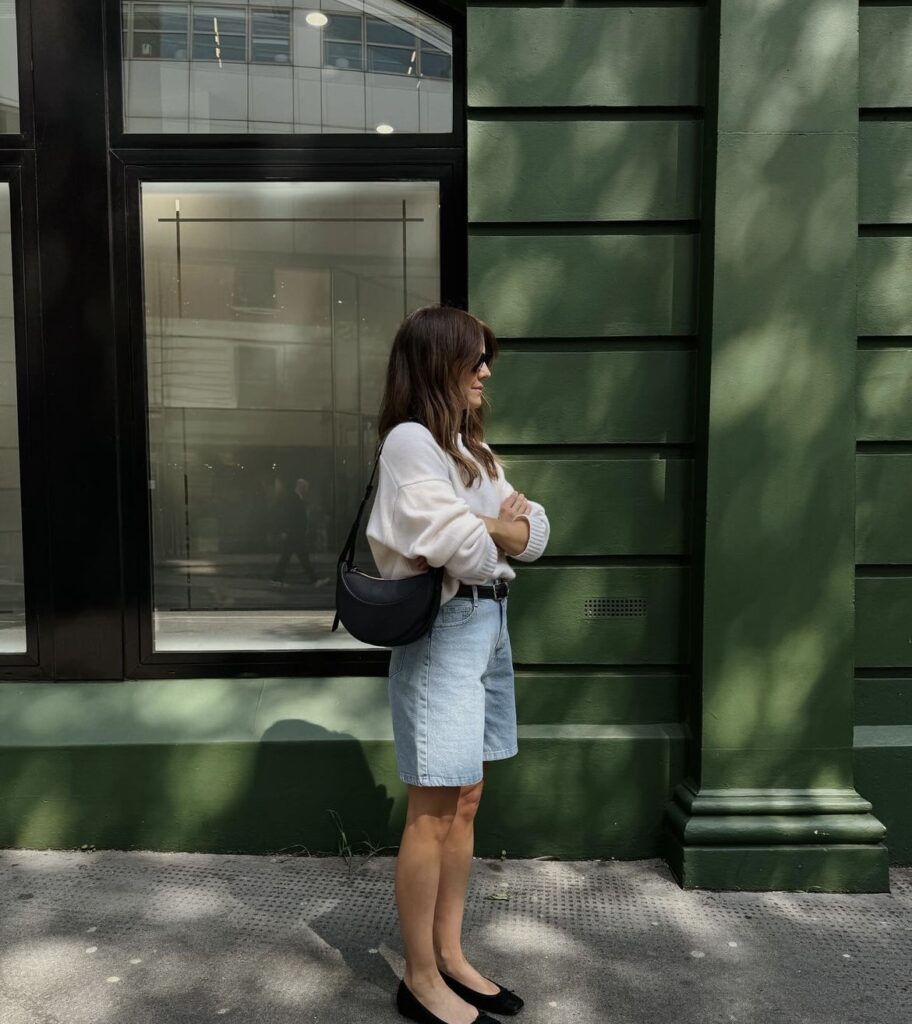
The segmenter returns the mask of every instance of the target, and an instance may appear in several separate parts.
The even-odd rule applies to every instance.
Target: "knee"
[[[474,784],[462,787],[460,791],[456,812],[456,818],[463,823],[471,823],[475,818],[481,798],[483,786],[483,781]]]
[[[423,814],[413,820],[410,824],[411,828],[416,832],[422,841],[444,845],[455,819],[455,814],[449,813],[442,814]]]
[[[458,813],[458,798],[456,789],[423,792],[417,786],[411,795],[406,820],[406,828],[416,834],[422,841],[443,843],[447,836]]]

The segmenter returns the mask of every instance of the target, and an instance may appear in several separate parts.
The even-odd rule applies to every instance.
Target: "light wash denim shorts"
[[[483,779],[482,761],[504,759],[518,752],[512,652],[507,626],[507,598],[497,600],[474,596],[454,597],[442,605],[428,634],[411,643],[392,648],[388,684],[398,771],[403,782],[423,786],[459,786],[477,783]]]

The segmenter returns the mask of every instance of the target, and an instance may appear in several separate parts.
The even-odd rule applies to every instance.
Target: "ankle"
[[[461,949],[435,949],[435,957],[438,968],[450,973],[456,969],[468,963]]]
[[[438,987],[445,987],[441,974],[436,966],[423,966],[414,970],[406,965],[403,979],[407,987],[413,992],[427,992]]]

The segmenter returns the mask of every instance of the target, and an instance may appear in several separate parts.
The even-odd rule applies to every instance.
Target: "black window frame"
[[[10,181],[11,195],[18,408],[24,549],[27,652],[0,656],[0,679],[111,681],[149,678],[386,675],[390,653],[379,648],[276,651],[154,652],[147,464],[148,434],[142,302],[140,181],[402,180],[437,181],[440,187],[441,302],[467,309],[468,250],[466,177],[465,12],[459,4],[430,0],[412,6],[452,27],[454,39],[453,133],[345,134],[143,135],[123,132],[120,0],[61,5],[58,0],[17,0],[21,132],[0,137],[0,178]]]
[[[260,675],[384,675],[388,667],[389,652],[378,649],[333,649],[330,635],[328,649],[285,651],[154,652],[151,528],[148,494],[148,433],[146,368],[144,357],[140,188],[142,182],[197,181],[436,181],[440,183],[441,281],[459,276],[451,245],[458,248],[459,227],[452,215],[447,226],[444,214],[455,206],[457,174],[453,162],[438,157],[410,162],[376,162],[376,154],[346,154],[340,147],[334,153],[316,152],[307,166],[302,165],[300,152],[271,153],[268,165],[260,154],[225,153],[208,149],[206,162],[189,163],[171,149],[166,152],[170,159],[141,163],[118,162],[114,189],[117,201],[114,236],[124,242],[119,259],[115,258],[115,293],[123,297],[118,303],[118,336],[130,339],[129,379],[121,378],[120,394],[130,394],[131,414],[121,427],[133,457],[123,468],[123,529],[125,616],[125,659],[130,678]],[[457,294],[441,291],[441,300],[460,305]]]
[[[17,41],[20,128],[18,133],[0,133],[0,152],[5,151],[15,153],[34,150],[34,100],[30,74],[31,52],[31,24],[25,0],[15,0],[14,4]]]
[[[345,134],[231,135],[231,149],[225,148],[225,136],[213,134],[187,136],[123,134],[121,98],[112,94],[112,184],[115,197],[114,238],[126,242],[120,259],[115,252],[115,295],[130,297],[128,310],[119,302],[118,335],[131,338],[131,380],[121,380],[121,392],[130,394],[133,413],[121,429],[131,438],[130,449],[144,458],[133,460],[132,484],[123,494],[124,553],[141,552],[144,557],[124,561],[125,666],[131,677],[264,674],[306,676],[386,674],[389,654],[381,650],[326,650],[223,652],[154,652],[147,467],[144,461],[148,443],[147,397],[144,359],[142,355],[141,265],[139,187],[141,181],[270,180],[325,181],[354,180],[436,180],[440,183],[441,301],[467,308],[467,211],[465,151],[465,80],[453,77],[453,133]],[[465,17],[462,11],[440,1],[414,7],[450,25],[454,38],[454,59],[458,40],[464,48]],[[124,480],[129,479],[129,467],[124,466]]]
[[[20,491],[24,577],[26,651],[0,654],[0,678],[6,677],[9,669],[18,678],[43,678],[42,658],[50,653],[44,642],[51,618],[48,600],[50,596],[47,551],[41,540],[46,533],[48,503],[38,462],[30,456],[44,445],[41,392],[42,360],[36,235],[37,217],[34,202],[34,151],[3,146],[0,150],[0,182],[9,187],[14,339]]]
[[[49,500],[46,475],[42,473],[40,455],[47,442],[45,431],[42,345],[38,247],[38,212],[36,204],[36,157],[34,103],[31,76],[31,22],[22,2],[16,4],[16,16],[20,131],[0,134],[0,179],[9,189],[14,343],[24,579],[26,651],[0,654],[0,680],[46,680],[53,660],[52,627],[53,622],[51,564],[45,540],[49,527]]]
[[[377,142],[373,132],[335,134],[251,132],[244,135],[223,132],[185,133],[124,131],[123,69],[115,56],[121,52],[123,34],[119,4],[112,0],[93,0],[105,4],[107,92],[110,107],[110,143],[113,151],[158,151],[168,147],[180,148],[258,147],[263,151],[329,148],[336,151],[342,145],[353,150],[370,150]],[[447,132],[396,132],[383,136],[384,150],[426,150],[430,148],[466,152],[466,7],[457,0],[415,0],[407,5],[447,25],[452,32],[452,52],[449,77],[424,76],[436,82],[450,82],[452,94],[452,130]],[[344,17],[359,17],[361,24],[361,67],[358,71],[365,72],[367,58],[363,15],[340,14]],[[20,0],[20,2],[46,3],[50,0]],[[269,63],[258,63],[257,67],[274,67]],[[190,37],[192,37],[192,10],[190,10]],[[321,40],[321,62],[325,51]]]

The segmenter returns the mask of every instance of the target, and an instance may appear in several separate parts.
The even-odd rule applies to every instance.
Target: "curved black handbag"
[[[336,594],[336,611],[332,631],[337,630],[340,620],[351,635],[363,642],[378,646],[397,646],[409,643],[428,633],[439,609],[444,568],[437,567],[411,577],[400,579],[384,579],[368,575],[353,564],[355,544],[362,516],[372,490],[380,456],[381,444],[378,449],[370,479],[365,494],[337,563]]]

